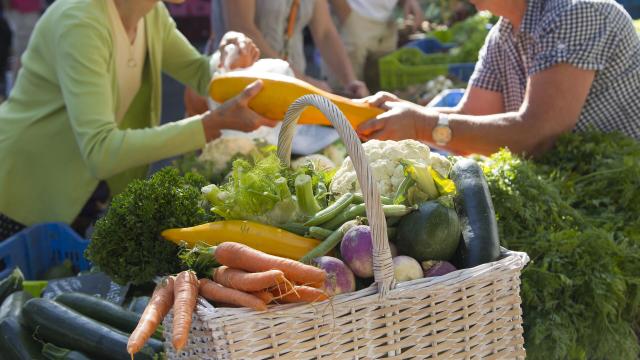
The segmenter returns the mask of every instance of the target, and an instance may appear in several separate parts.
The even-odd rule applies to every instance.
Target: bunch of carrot
[[[240,243],[226,242],[215,247],[213,254],[215,261],[223,265],[213,270],[212,279],[203,278],[198,280],[194,272],[188,270],[167,278],[157,286],[136,328],[129,338],[127,349],[132,356],[141,349],[172,307],[174,312],[172,342],[175,349],[180,350],[186,345],[198,294],[207,299],[222,305],[247,307],[260,311],[267,310],[268,303],[285,303],[322,301],[328,298],[322,288],[326,279],[326,273],[322,270],[296,261],[267,254]]]

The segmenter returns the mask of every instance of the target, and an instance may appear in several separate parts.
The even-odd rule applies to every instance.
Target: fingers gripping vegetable
[[[137,326],[129,338],[127,349],[128,353],[132,355],[140,351],[146,342],[152,335],[158,326],[172,307],[174,302],[174,279],[168,276],[164,281],[157,285],[149,303],[145,309]]]
[[[198,293],[199,282],[194,272],[190,271],[184,271],[177,275],[174,284],[174,314],[173,323],[172,344],[177,351],[181,350],[186,344],[191,327],[193,311],[195,307]]]
[[[281,283],[285,282],[286,280],[283,272],[279,270],[270,270],[262,272],[251,273],[236,269],[230,268],[226,266],[220,266],[214,270],[212,278],[217,283],[229,288],[247,292],[259,291],[276,286]]]
[[[258,311],[263,311],[267,309],[266,303],[262,299],[262,295],[258,296],[234,289],[228,288],[208,279],[199,279],[200,289],[200,295],[209,300],[222,303],[241,306],[251,308]]]
[[[323,270],[292,260],[271,255],[261,252],[243,244],[231,242],[224,242],[216,247],[214,251],[214,256],[217,261],[222,264],[235,269],[239,269],[250,272],[261,272],[275,269],[282,271],[287,279],[298,284],[319,287],[323,285],[326,278],[326,274]]]

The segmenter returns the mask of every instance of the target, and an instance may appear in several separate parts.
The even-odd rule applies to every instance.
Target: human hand
[[[437,113],[432,113],[424,108],[409,102],[401,101],[388,101],[383,106],[387,111],[362,124],[357,128],[357,132],[363,140],[377,139],[382,140],[398,140],[409,139],[424,140],[425,129],[428,128],[429,119],[433,118],[437,120]]]
[[[220,62],[219,67],[227,66],[229,70],[248,67],[254,64],[260,57],[260,51],[251,38],[248,37],[242,33],[232,31],[225,33],[220,43],[219,49],[220,53]]]
[[[358,102],[363,102],[375,107],[386,109],[388,109],[384,107],[386,102],[397,102],[402,100],[395,95],[388,92],[380,91],[375,94],[361,99],[357,99]]]
[[[274,127],[277,122],[263,117],[250,109],[248,105],[249,101],[259,93],[263,85],[261,80],[257,80],[248,86],[237,96],[225,102],[219,107],[212,111],[207,112],[203,119],[206,141],[208,142],[219,137],[222,129],[231,129],[246,132],[250,132],[262,126]]]
[[[404,12],[404,19],[412,19],[412,29],[414,32],[422,28],[422,23],[424,20],[424,14],[417,0],[405,0],[403,8]]]
[[[356,98],[363,98],[369,95],[370,94],[369,90],[364,82],[358,80],[354,80],[348,84],[345,88],[345,90],[348,96]]]

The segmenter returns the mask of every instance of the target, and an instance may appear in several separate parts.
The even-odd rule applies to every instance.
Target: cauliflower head
[[[202,151],[201,155],[198,157],[198,161],[212,163],[214,172],[222,172],[229,168],[229,162],[238,155],[248,155],[256,148],[256,144],[253,139],[244,137],[221,137],[206,144]]]
[[[432,162],[432,154],[428,146],[420,142],[413,140],[391,141],[371,140],[363,144],[364,151],[368,158],[371,167],[373,171],[373,175],[377,182],[378,189],[381,195],[389,197],[393,197],[402,181],[405,177],[403,165],[401,163],[402,160],[412,160],[427,166],[433,165],[440,172],[441,168],[444,168],[444,164],[440,164],[441,159],[435,156]],[[348,156],[337,171],[331,183],[330,190],[335,193],[340,194],[351,192],[359,192],[360,188],[357,182],[356,174],[351,160]],[[442,157],[443,160],[448,162],[447,158]]]

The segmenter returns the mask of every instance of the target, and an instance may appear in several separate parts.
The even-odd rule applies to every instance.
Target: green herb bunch
[[[213,217],[201,207],[201,187],[207,183],[202,176],[193,174],[180,175],[178,169],[167,167],[154,174],[151,178],[144,180],[135,180],[120,194],[114,197],[105,216],[97,222],[86,255],[89,260],[112,278],[116,282],[123,284],[129,282],[138,284],[150,281],[157,276],[178,272],[183,267],[178,257],[179,247],[163,239],[159,234],[165,229],[177,227],[188,227],[207,222]]]
[[[591,131],[566,135],[559,139],[554,150],[536,162],[522,159],[503,149],[484,162],[485,171],[492,195],[503,245],[513,250],[528,252],[532,260],[522,273],[522,294],[527,355],[533,359],[637,359],[640,350],[635,333],[640,307],[640,242],[638,238],[640,217],[640,143],[623,135]]]

